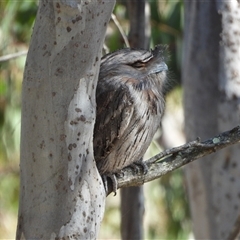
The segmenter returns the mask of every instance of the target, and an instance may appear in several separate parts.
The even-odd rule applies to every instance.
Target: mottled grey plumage
[[[163,86],[166,78],[167,66],[164,61],[165,51],[165,47],[158,45],[155,49],[150,51],[140,50],[123,49],[107,55],[102,58],[100,69],[99,80],[96,93],[97,111],[96,122],[94,132],[94,153],[97,166],[101,175],[117,173],[125,167],[141,160],[151,142],[154,135],[160,123],[164,108]]]

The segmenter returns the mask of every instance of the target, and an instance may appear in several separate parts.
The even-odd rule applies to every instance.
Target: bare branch
[[[195,160],[210,154],[224,148],[240,142],[240,125],[231,130],[214,137],[203,142],[200,142],[200,139],[188,143],[178,147],[167,150],[145,161],[149,171],[145,175],[140,172],[135,174],[130,166],[122,170],[122,174],[119,176],[117,176],[118,188],[126,187],[131,186],[138,186],[158,178]],[[108,183],[109,194],[111,193],[112,189],[111,183]]]
[[[23,50],[25,51],[22,51],[6,55],[0,57],[0,62],[8,61],[9,60],[22,56],[27,54],[28,50]]]
[[[128,47],[129,49],[130,45],[128,39],[125,33],[124,32],[124,31],[116,17],[112,12],[111,17],[112,21],[113,20],[119,31],[120,32],[123,39],[125,43],[126,47]]]

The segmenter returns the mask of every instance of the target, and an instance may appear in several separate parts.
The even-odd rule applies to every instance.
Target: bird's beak
[[[168,71],[168,67],[166,63],[164,62],[162,62],[156,66],[158,71],[156,72],[167,71]]]
[[[150,74],[157,73],[164,71],[168,71],[168,67],[166,63],[164,62],[160,62],[162,63],[155,63],[155,66],[151,68],[150,73]]]

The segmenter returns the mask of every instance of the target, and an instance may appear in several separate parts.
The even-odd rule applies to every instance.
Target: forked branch
[[[133,186],[138,186],[158,178],[172,171],[193,161],[210,154],[224,148],[237,143],[240,142],[240,125],[231,130],[222,133],[216,136],[205,141],[201,142],[199,138],[196,140],[175,148],[169,149],[145,161],[148,167],[148,171],[145,175],[141,173],[143,172],[136,173],[129,167],[122,170],[123,175],[117,176],[118,188]],[[112,193],[112,186],[108,185],[108,194]]]

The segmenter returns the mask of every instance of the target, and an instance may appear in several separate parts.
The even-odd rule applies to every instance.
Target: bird
[[[94,136],[93,140],[94,156],[99,173],[103,176],[112,176],[121,172],[123,168],[137,164],[145,166],[142,159],[154,136],[160,125],[165,106],[164,91],[166,85],[168,68],[165,62],[167,57],[167,47],[164,45],[158,45],[153,49],[147,50],[126,48],[107,54],[102,57],[100,67],[98,82],[96,90],[96,119],[94,129]]]

